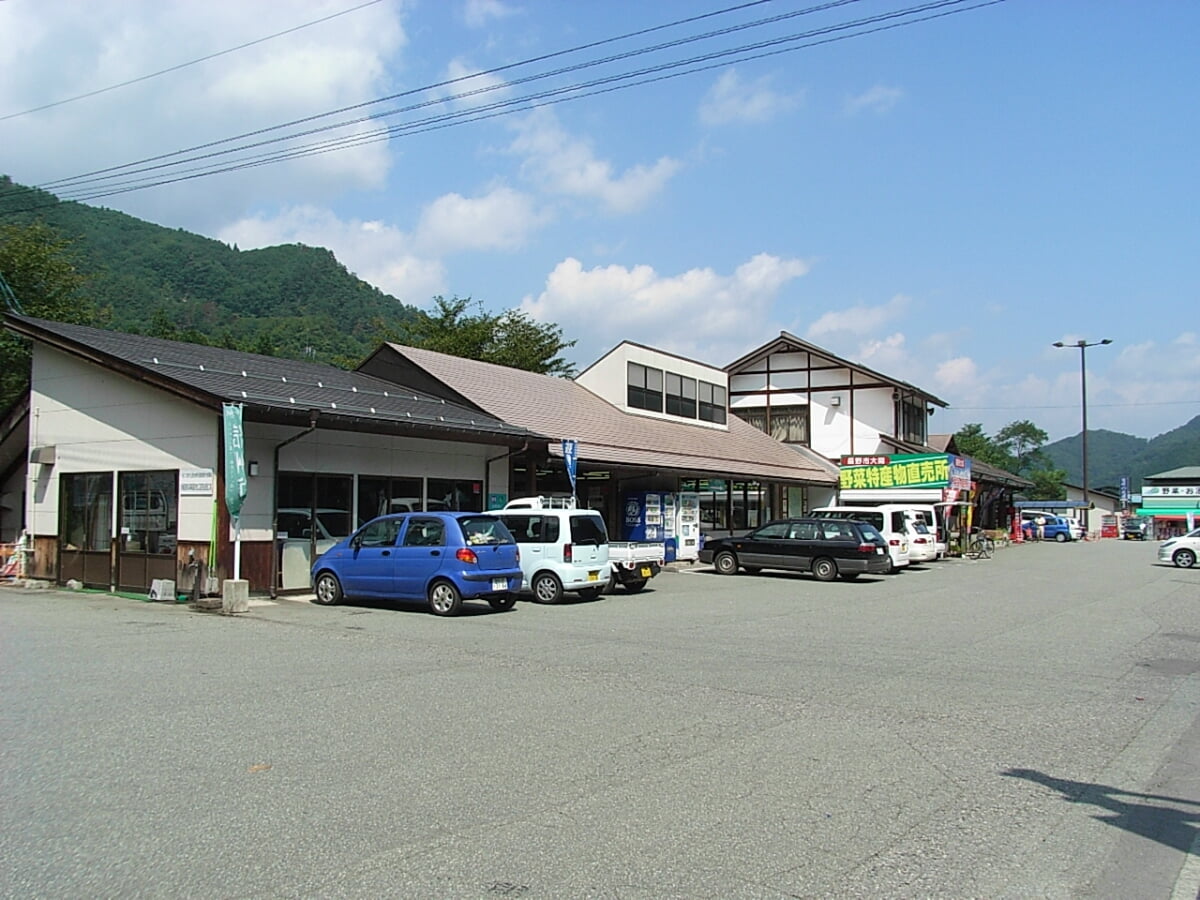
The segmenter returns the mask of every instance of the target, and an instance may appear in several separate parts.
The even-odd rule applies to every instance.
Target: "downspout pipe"
[[[484,503],[486,504],[489,491],[491,478],[490,474],[491,470],[491,466],[494,462],[510,458],[515,455],[528,452],[529,446],[529,442],[527,439],[520,448],[514,448],[503,454],[485,460],[484,495]]]
[[[280,443],[275,446],[273,456],[272,481],[272,535],[271,533],[273,569],[270,582],[271,586],[270,597],[274,600],[278,595],[279,586],[278,581],[279,573],[278,542],[276,538],[278,531],[278,478],[280,454],[281,449],[309,434],[317,428],[319,411],[312,408],[309,413],[310,419],[309,426],[305,429]]]

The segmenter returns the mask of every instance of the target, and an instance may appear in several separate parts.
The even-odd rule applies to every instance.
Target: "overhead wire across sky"
[[[584,51],[764,5],[776,0],[753,0],[737,5],[541,55],[505,65],[175,151],[40,184],[38,188],[54,193],[59,199],[84,201],[322,154],[504,116],[562,102],[630,88],[914,24],[999,4],[1006,0],[936,0],[786,34],[765,36],[760,40],[610,73],[588,80],[549,85],[540,90],[476,105],[486,95],[638,58],[773,25],[802,16],[813,15],[858,3],[862,0],[837,0],[673,39],[448,94],[444,89]],[[418,102],[320,125],[313,123],[418,95],[426,98]],[[385,120],[437,107],[439,111],[431,115],[381,127]],[[300,140],[345,129],[357,129],[351,133],[300,144]],[[0,208],[0,212],[23,212],[45,204],[39,199],[22,209]],[[290,146],[262,149],[288,142]]]

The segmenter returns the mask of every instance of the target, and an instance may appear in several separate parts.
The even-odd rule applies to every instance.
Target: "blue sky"
[[[1114,340],[1088,352],[1089,425],[1151,437],[1200,414],[1198,145],[1200,3],[1010,0],[912,25],[754,60],[740,59],[686,76],[300,159],[90,200],[161,224],[191,230],[247,248],[292,242],[329,247],[356,274],[408,303],[427,307],[435,294],[471,296],[493,311],[519,307],[578,341],[569,355],[581,368],[625,338],[722,365],[786,330],[948,400],[931,423],[936,432],[980,421],[990,433],[1016,419],[1032,419],[1055,439],[1079,432],[1079,352],[1052,348],[1052,341]],[[2,0],[0,33],[19,36],[0,63],[0,170],[22,183],[39,185],[403,92],[435,114],[521,97],[531,89],[511,80],[605,55],[814,6],[779,0],[491,75],[475,73],[737,5],[731,0],[566,2],[562,0],[419,0],[165,3],[136,0]],[[910,8],[914,2],[864,0],[558,78],[554,85]],[[368,138],[398,116],[349,128]],[[58,102],[134,79],[136,83],[70,102]],[[213,58],[151,78],[145,76],[214,54]],[[449,95],[478,87],[492,89],[465,99]],[[429,86],[473,74],[449,89]]]

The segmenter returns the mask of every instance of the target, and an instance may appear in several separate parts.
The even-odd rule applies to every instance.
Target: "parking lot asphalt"
[[[1112,541],[1010,546],[990,560],[947,560],[892,576],[826,584],[791,574],[722,577],[701,566],[663,573],[642,593],[545,606],[523,601],[504,614],[470,603],[459,619],[438,619],[416,605],[375,603],[323,608],[297,599],[265,603],[236,618],[94,594],[0,589],[1,714],[0,896],[739,898],[828,897],[1196,897],[1200,873],[1194,850],[1200,808],[1200,572],[1155,565],[1156,544]]]

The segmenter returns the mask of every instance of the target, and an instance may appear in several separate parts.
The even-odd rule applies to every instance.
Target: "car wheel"
[[[488,602],[492,609],[498,611],[506,611],[513,608],[516,602],[516,595],[511,593],[487,598]]]
[[[557,604],[562,600],[563,592],[561,583],[555,575],[546,571],[535,576],[531,584],[532,591],[537,602],[545,604]]]
[[[455,615],[461,610],[462,598],[460,593],[454,585],[446,581],[437,581],[430,587],[428,596],[431,612],[439,616],[450,616]]]
[[[840,578],[847,581],[852,581],[858,578],[861,573],[854,572],[856,573],[841,573]]]
[[[323,572],[318,576],[315,586],[315,602],[320,605],[336,605],[342,600],[343,594],[340,583],[335,575],[330,572]]]
[[[1068,535],[1060,532],[1056,535],[1055,540],[1060,543],[1066,542],[1070,539]]]
[[[1191,568],[1196,562],[1196,553],[1189,549],[1180,549],[1174,553],[1172,560],[1176,566],[1184,568]]]
[[[719,574],[726,575],[731,575],[736,574],[738,567],[737,559],[732,552],[723,552],[718,554],[714,560],[714,568]]]
[[[829,558],[817,558],[812,565],[812,573],[817,580],[826,582],[831,581],[838,575],[838,570],[835,562]]]
[[[629,593],[637,593],[641,591],[646,587],[647,579],[636,579],[624,583],[623,588]]]
[[[579,590],[578,593],[581,598],[588,601],[594,600],[601,596],[604,589],[601,587],[596,587],[592,588],[587,588]]]

